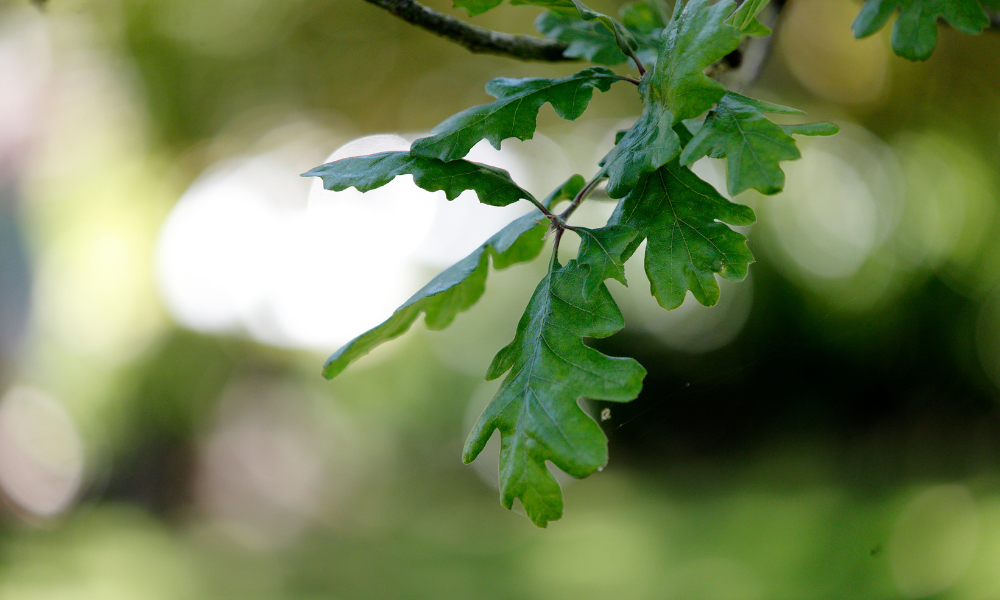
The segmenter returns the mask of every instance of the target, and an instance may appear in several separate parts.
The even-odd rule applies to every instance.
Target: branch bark
[[[478,26],[472,25],[424,6],[413,0],[365,0],[412,24],[452,41],[475,53],[486,53],[500,55],[527,61],[561,62],[566,61],[578,61],[578,58],[564,56],[563,52],[567,49],[568,45],[562,42],[521,35],[514,35],[492,31]]]

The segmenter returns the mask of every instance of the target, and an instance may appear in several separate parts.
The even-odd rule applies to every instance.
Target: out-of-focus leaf
[[[462,260],[445,270],[417,292],[395,311],[389,319],[347,343],[327,360],[323,370],[324,376],[329,379],[335,377],[351,363],[380,345],[405,333],[423,312],[427,327],[432,330],[440,330],[448,326],[459,313],[468,309],[483,295],[488,269],[488,257],[492,256],[494,268],[499,269],[535,258],[543,246],[543,236],[548,227],[540,211],[535,210],[510,223]],[[549,196],[542,204],[548,206],[573,197],[582,189],[585,180],[576,174]]]
[[[681,144],[673,126],[682,120],[698,116],[718,102],[726,92],[725,87],[704,75],[706,68],[736,48],[743,36],[741,30],[725,22],[735,7],[732,0],[727,0],[711,5],[708,0],[689,0],[663,32],[663,44],[656,66],[643,80],[640,90],[645,106],[644,111],[637,122],[602,161],[608,179],[607,192],[613,198],[625,197],[644,174],[654,171],[680,154]]]
[[[665,14],[666,4],[657,0],[641,0],[623,6],[620,11],[621,22],[635,34],[646,35],[658,34],[666,26],[670,19],[668,14]]]
[[[627,286],[624,269],[623,257],[629,245],[639,232],[633,228],[621,224],[594,229],[579,227],[573,230],[582,238],[576,262],[589,268],[583,291],[585,299],[589,299],[595,294],[606,279],[612,278]]]
[[[559,11],[548,11],[539,16],[535,23],[536,29],[547,37],[569,43],[569,48],[563,53],[567,56],[579,57],[600,64],[611,66],[623,63],[628,58],[615,34],[601,21],[588,20],[581,17],[579,12],[567,14]],[[620,12],[622,16],[621,25],[628,31],[635,43],[634,51],[642,63],[648,68],[655,64],[659,50],[661,33],[665,25],[663,17],[656,8],[654,0],[648,0],[624,6]]]
[[[437,158],[446,161],[453,161],[464,157],[474,145],[485,138],[496,148],[500,149],[502,140],[514,137],[521,140],[531,139],[534,133],[538,111],[544,103],[549,102],[561,118],[575,120],[584,112],[592,97],[593,89],[607,91],[614,82],[621,80],[619,76],[605,67],[590,67],[570,76],[558,79],[538,78],[513,79],[499,78],[491,80],[486,87],[486,91],[497,98],[495,102],[470,108],[452,116],[433,129],[430,137],[418,139],[411,145],[411,153],[416,156]]]
[[[929,59],[936,45],[937,39],[937,19],[942,19],[954,28],[969,34],[978,34],[991,23],[978,0],[867,0],[852,26],[856,38],[863,38],[872,35],[886,25],[891,15],[898,10],[899,14],[892,31],[892,46],[896,54],[914,61]]]
[[[548,460],[573,477],[585,477],[607,463],[607,441],[599,425],[578,406],[580,397],[625,403],[637,397],[646,372],[634,359],[609,357],[583,344],[582,337],[603,338],[618,332],[624,325],[623,316],[603,283],[588,300],[583,293],[589,270],[574,260],[562,267],[553,258],[548,272],[538,285],[518,325],[514,340],[496,355],[486,375],[491,380],[510,372],[468,436],[462,458],[467,464],[477,457],[496,428],[501,433],[500,476],[501,503],[509,509],[518,497],[530,519],[541,528],[562,515],[563,501],[559,485],[545,464]]]
[[[771,29],[759,22],[756,17],[767,4],[770,0],[746,0],[726,22],[740,29],[744,34],[759,37],[770,35]]]
[[[783,189],[785,178],[778,161],[797,160],[801,155],[790,133],[805,135],[831,135],[840,129],[829,123],[819,123],[782,127],[765,118],[764,113],[801,114],[798,110],[757,100],[730,92],[726,94],[706,119],[703,125],[681,154],[680,163],[687,167],[707,154],[715,158],[727,157],[728,161],[728,190],[733,196],[751,187],[766,195],[778,193]]]
[[[674,160],[654,172],[644,175],[631,193],[620,202],[610,220],[608,225],[628,225],[639,231],[622,256],[627,260],[643,240],[647,240],[645,269],[651,285],[651,293],[663,308],[672,309],[681,305],[688,290],[704,305],[711,306],[719,300],[719,289],[715,274],[733,281],[741,281],[745,276],[753,257],[746,245],[746,238],[726,225],[750,225],[756,221],[752,209],[726,200],[710,185]]]
[[[320,176],[326,189],[341,191],[350,187],[366,192],[387,184],[399,175],[412,174],[416,186],[428,191],[444,191],[448,200],[453,200],[466,190],[475,190],[480,202],[493,206],[506,206],[520,199],[533,200],[532,195],[515,184],[507,171],[499,168],[464,160],[446,162],[433,158],[414,156],[408,152],[384,152],[371,155],[347,158],[322,165],[304,173],[303,177]]]
[[[619,48],[614,34],[601,23],[582,19],[577,16],[560,14],[548,11],[539,15],[535,22],[536,29],[546,37],[568,43],[569,47],[562,53],[566,56],[582,58],[601,65],[614,66],[626,61],[627,57]]]

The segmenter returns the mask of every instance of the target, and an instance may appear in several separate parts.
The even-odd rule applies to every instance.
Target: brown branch
[[[578,61],[578,58],[565,56],[564,52],[569,46],[562,42],[521,35],[513,35],[493,31],[467,23],[424,6],[413,0],[365,0],[408,22],[463,46],[473,53],[487,53],[500,55],[527,61],[544,61],[549,62]]]

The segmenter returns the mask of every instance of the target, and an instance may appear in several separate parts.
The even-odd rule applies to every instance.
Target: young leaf
[[[430,137],[418,139],[410,146],[412,155],[451,161],[464,157],[474,145],[486,138],[495,148],[500,149],[502,140],[514,137],[521,140],[533,138],[538,111],[544,103],[549,102],[560,117],[573,121],[582,114],[592,98],[593,90],[607,91],[614,82],[622,78],[605,67],[591,67],[570,76],[558,79],[536,78],[515,79],[497,78],[487,83],[486,91],[497,98],[495,102],[470,108],[452,116],[433,129]]]
[[[710,6],[709,0],[689,0],[663,32],[663,44],[656,66],[643,80],[640,91],[646,106],[638,121],[601,162],[608,176],[607,193],[613,198],[622,198],[632,189],[643,175],[657,169],[680,154],[682,145],[672,127],[682,120],[698,116],[720,100],[726,92],[725,88],[705,75],[703,70],[737,48],[743,34],[738,28],[725,22],[733,11],[733,0],[725,0]]]
[[[741,281],[745,276],[753,257],[746,245],[746,238],[726,225],[749,225],[755,222],[755,215],[749,207],[733,203],[724,198],[710,185],[674,160],[656,171],[644,176],[630,194],[622,200],[609,221],[609,225],[625,224],[640,231],[630,244],[622,258],[628,259],[643,239],[647,239],[645,269],[651,285],[651,293],[663,308],[672,309],[681,305],[688,290],[704,305],[711,306],[719,300],[719,289],[715,274],[733,281]]]
[[[751,187],[766,195],[779,193],[784,187],[784,174],[779,165],[779,161],[795,160],[802,157],[790,132],[808,135],[829,135],[839,130],[836,126],[826,123],[792,126],[789,131],[766,118],[763,113],[803,114],[798,110],[757,100],[730,92],[726,94],[706,119],[703,125],[681,154],[680,161],[683,166],[689,166],[707,154],[717,158],[728,157],[728,191],[733,196]]]
[[[520,199],[533,200],[533,196],[515,184],[507,171],[496,167],[463,160],[445,162],[437,159],[415,156],[407,152],[384,152],[371,155],[347,158],[322,165],[304,173],[303,177],[317,176],[322,178],[325,188],[339,192],[352,186],[364,193],[387,184],[399,175],[412,174],[416,186],[428,191],[444,191],[448,200],[453,200],[466,190],[475,190],[480,202],[493,206],[506,206]]]
[[[581,238],[577,261],[581,265],[589,267],[583,291],[584,298],[589,300],[597,291],[606,279],[613,278],[627,286],[624,271],[624,255],[629,245],[639,232],[635,228],[622,225],[614,225],[595,229],[579,227],[573,229]]]
[[[898,9],[900,14],[893,27],[891,41],[895,53],[912,61],[924,61],[931,56],[937,41],[937,19],[942,18],[954,28],[969,34],[978,34],[991,23],[978,0],[867,0],[852,25],[855,37],[860,39],[872,35],[886,25],[890,16]]]
[[[496,428],[501,433],[500,478],[501,503],[509,509],[518,497],[529,517],[540,528],[561,516],[563,504],[560,488],[545,464],[548,460],[573,477],[585,477],[607,463],[607,442],[600,426],[577,405],[581,397],[626,403],[638,395],[646,371],[633,359],[609,357],[583,344],[582,337],[604,338],[619,331],[624,325],[623,317],[605,285],[601,284],[589,300],[582,295],[589,270],[572,260],[562,268],[553,257],[549,271],[537,287],[519,324],[513,341],[496,355],[488,371],[487,379],[495,379],[509,370],[509,374],[467,438],[462,460],[469,464],[481,451]]]
[[[406,301],[384,322],[347,343],[329,358],[324,365],[323,375],[330,380],[344,370],[348,365],[380,345],[405,333],[421,314],[425,313],[425,323],[430,330],[445,329],[460,312],[467,310],[483,295],[488,269],[488,257],[492,256],[494,268],[500,269],[536,258],[543,245],[543,236],[548,227],[540,211],[535,210],[510,223],[467,256],[438,275]],[[575,175],[556,190],[542,203],[546,206],[574,197],[584,185],[583,177]]]

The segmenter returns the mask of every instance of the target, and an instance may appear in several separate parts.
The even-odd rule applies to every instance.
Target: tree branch
[[[563,52],[567,49],[568,45],[562,42],[521,35],[513,35],[493,31],[467,23],[424,6],[413,0],[365,0],[408,22],[465,47],[471,52],[496,54],[527,61],[544,61],[549,62],[578,61],[578,58],[564,56]]]

